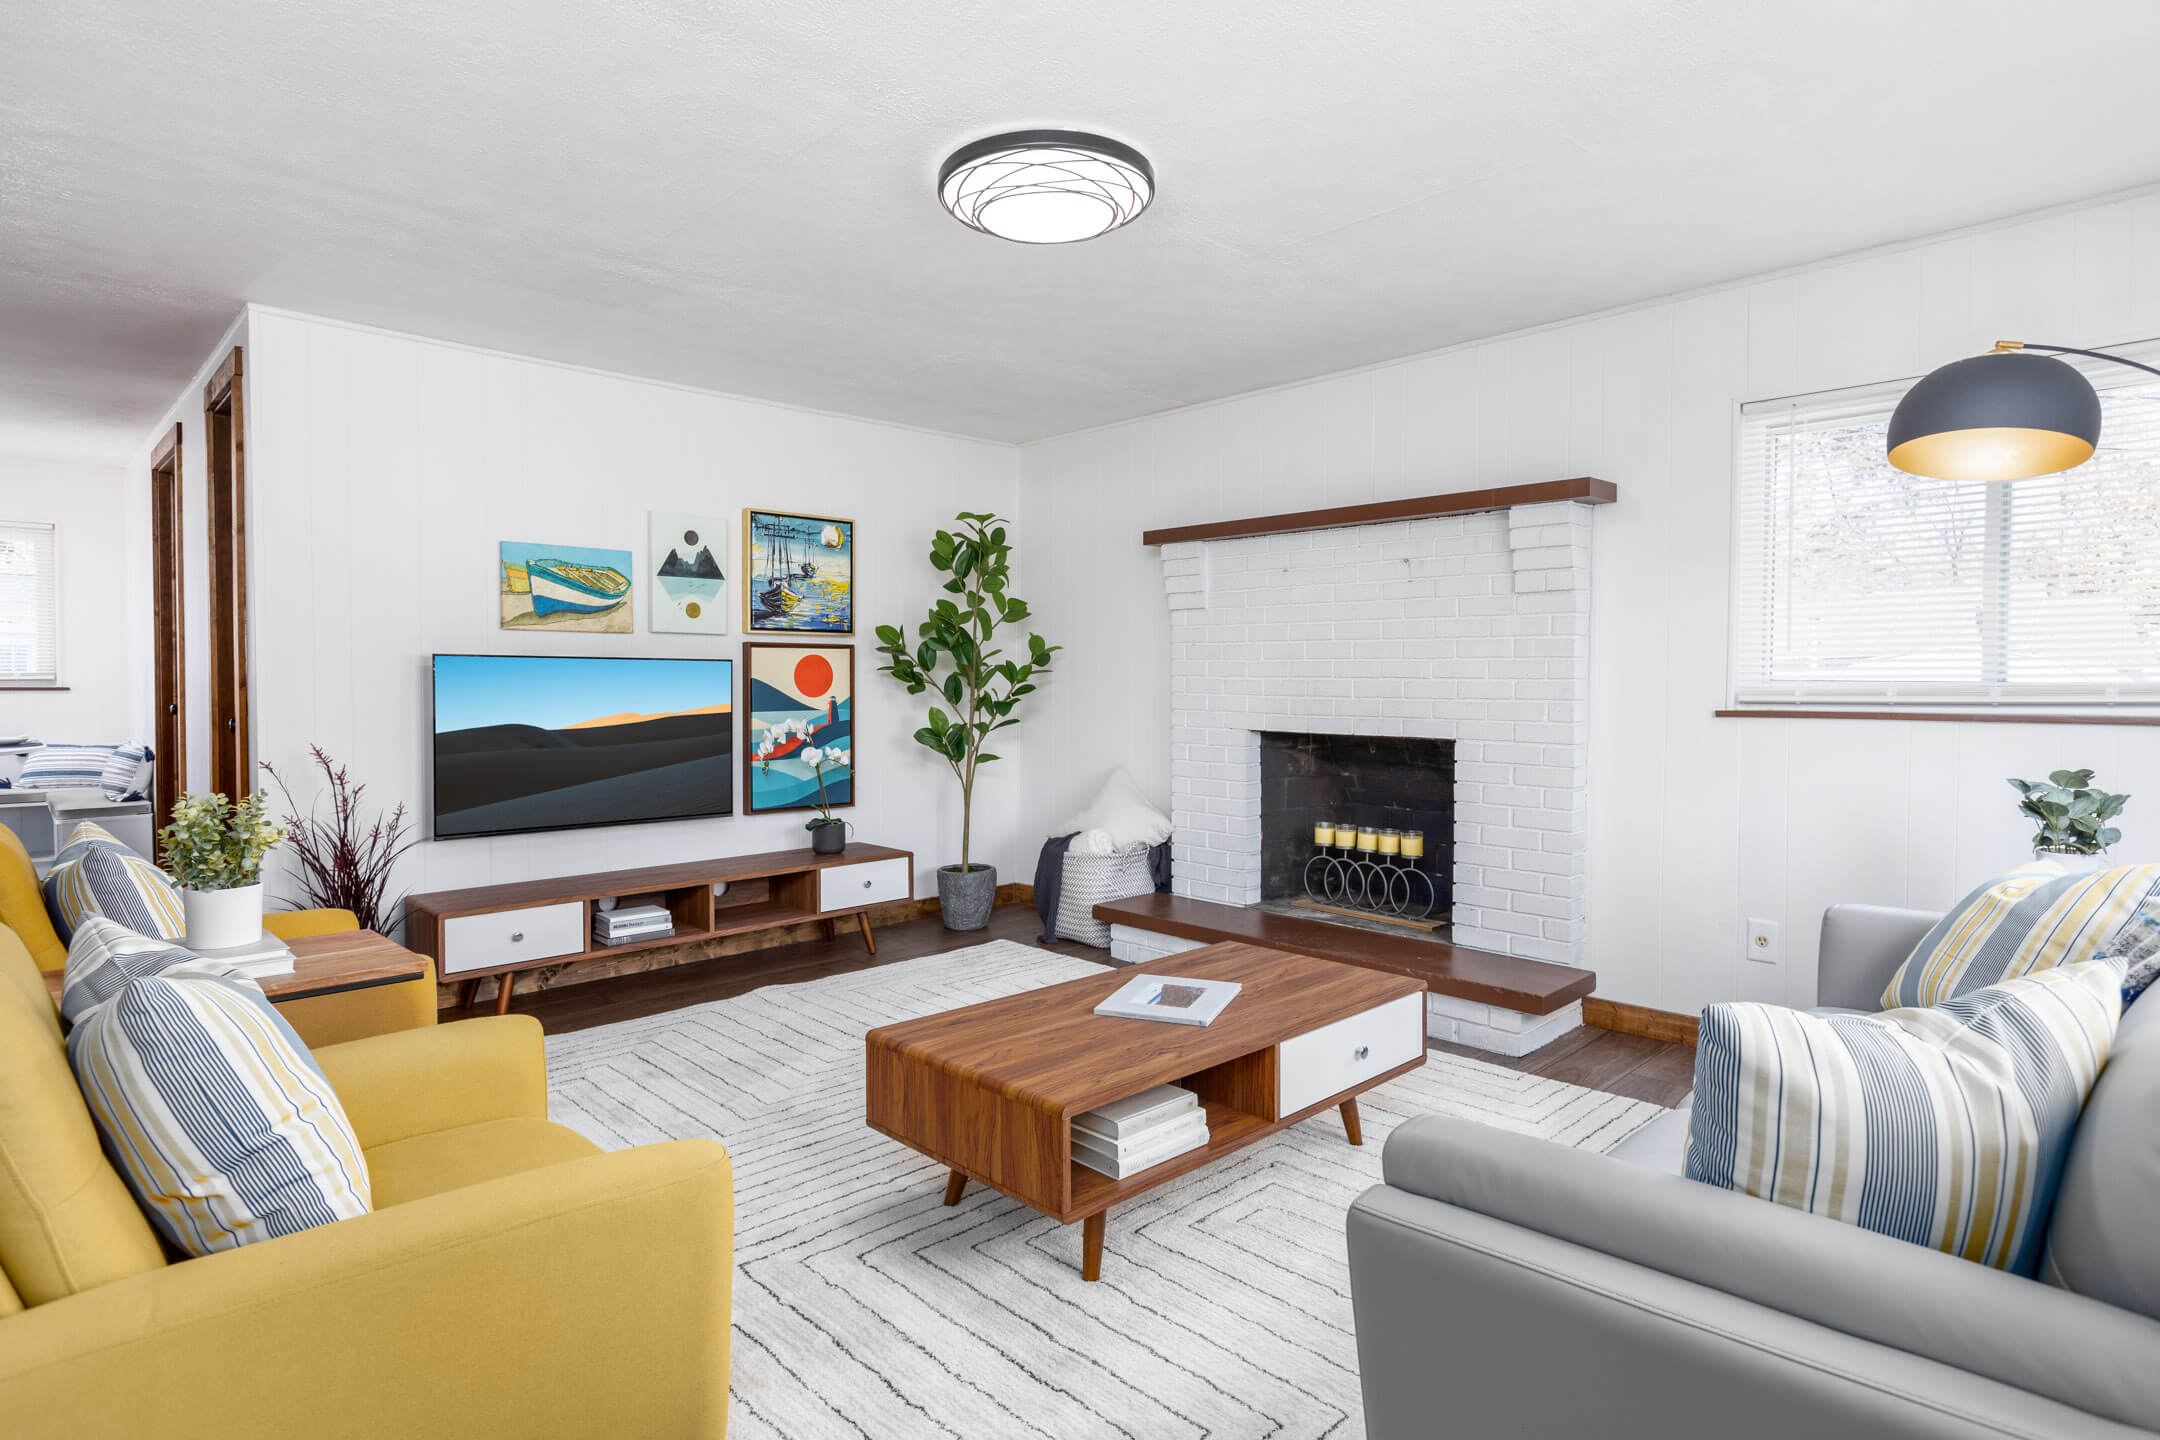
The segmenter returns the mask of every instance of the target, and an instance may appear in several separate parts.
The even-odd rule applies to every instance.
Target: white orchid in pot
[[[161,859],[182,894],[187,944],[194,950],[221,950],[252,944],[262,936],[263,892],[261,872],[265,856],[286,838],[286,828],[266,815],[266,797],[258,792],[235,805],[222,793],[183,795],[174,805],[169,823],[159,836]]]
[[[828,767],[845,768],[850,757],[845,743],[836,742],[826,746],[810,746],[799,752],[798,758],[813,768],[818,783],[820,815],[806,823],[815,854],[840,854],[845,846],[847,822],[832,815],[825,774]]]

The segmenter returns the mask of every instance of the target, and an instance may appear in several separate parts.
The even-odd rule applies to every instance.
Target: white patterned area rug
[[[1366,1145],[1353,1149],[1330,1111],[1178,1179],[1111,1213],[1100,1282],[1079,1279],[1081,1234],[978,1184],[952,1209],[941,1205],[946,1169],[864,1124],[863,1037],[868,1028],[1099,972],[1100,966],[1009,941],[999,941],[552,1038],[549,1045],[553,1116],[609,1149],[692,1135],[718,1138],[733,1155],[737,1213],[731,1440],[944,1437],[1349,1439],[1364,1433],[1343,1234],[1349,1202],[1379,1178],[1381,1144],[1397,1123],[1423,1113],[1446,1112],[1583,1148],[1607,1149],[1659,1113],[1658,1107],[1442,1054],[1360,1099]]]

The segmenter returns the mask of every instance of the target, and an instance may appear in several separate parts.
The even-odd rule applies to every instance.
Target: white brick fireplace
[[[1172,776],[1176,894],[1237,905],[1258,903],[1261,893],[1260,732],[1406,736],[1453,740],[1456,784],[1453,868],[1455,944],[1542,960],[1580,963],[1585,929],[1586,771],[1591,511],[1565,499],[1487,511],[1300,532],[1164,544],[1161,556],[1171,618]]]

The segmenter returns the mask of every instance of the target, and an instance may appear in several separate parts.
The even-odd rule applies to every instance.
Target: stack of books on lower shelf
[[[1119,1180],[1205,1146],[1210,1138],[1206,1114],[1194,1092],[1172,1085],[1163,1085],[1078,1115],[1072,1120],[1072,1155],[1075,1162]]]
[[[604,947],[671,937],[674,932],[672,914],[660,904],[594,911],[593,934],[595,943]]]

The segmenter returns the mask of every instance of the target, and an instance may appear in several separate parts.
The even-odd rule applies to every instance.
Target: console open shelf
[[[480,978],[499,977],[496,1011],[507,1011],[517,972],[853,915],[869,951],[876,951],[867,911],[874,906],[913,898],[912,852],[856,843],[835,856],[803,849],[419,894],[405,900],[405,944],[436,959],[441,978],[461,982],[461,1003],[469,1005]],[[593,939],[593,914],[601,900],[664,905],[674,918],[675,933],[665,937],[604,946]],[[716,898],[713,886],[725,883],[730,893]]]

